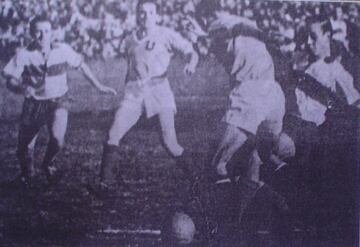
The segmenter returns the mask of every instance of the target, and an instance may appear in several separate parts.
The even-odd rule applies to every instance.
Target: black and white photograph
[[[237,247],[359,247],[360,170],[360,1],[272,0],[0,0],[0,246],[10,247]]]

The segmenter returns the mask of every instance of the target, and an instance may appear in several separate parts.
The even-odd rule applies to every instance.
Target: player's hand
[[[184,68],[184,73],[188,75],[191,75],[195,72],[196,66],[194,66],[190,64],[186,64]]]
[[[104,93],[108,93],[113,95],[117,95],[117,93],[113,88],[105,86],[101,86],[100,85],[99,90]]]

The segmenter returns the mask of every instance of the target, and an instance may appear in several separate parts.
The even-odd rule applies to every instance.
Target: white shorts
[[[125,93],[124,98],[121,104],[122,107],[133,107],[140,108],[144,107],[146,112],[146,116],[149,118],[165,110],[170,110],[176,112],[176,107],[174,95],[170,87],[168,79],[165,77],[163,78],[156,78],[151,80],[147,82],[145,86],[140,86],[138,81],[131,81],[126,84],[125,89]]]
[[[281,88],[277,82],[268,80],[269,81],[259,80],[252,80],[243,82],[232,90],[229,97],[231,102],[230,106],[223,119],[227,123],[233,125],[250,133],[256,135],[259,131],[274,135],[279,135],[282,129],[283,119],[285,112],[285,97]],[[260,126],[265,128],[259,129]]]

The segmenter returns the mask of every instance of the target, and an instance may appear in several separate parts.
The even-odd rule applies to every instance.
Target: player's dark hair
[[[334,9],[332,11],[332,15],[335,19],[336,15],[336,12],[339,7],[344,13],[344,9],[345,10],[343,5],[340,3],[335,3],[334,5]]]
[[[221,6],[220,1],[221,0],[202,0],[196,7],[196,14],[197,16],[202,18],[206,18],[215,14],[216,11],[220,9]]]
[[[200,25],[204,30],[207,30],[209,22],[209,18],[214,17],[215,14],[217,10],[219,10],[221,6],[220,4],[220,0],[203,0],[196,6],[195,13],[195,18]]]
[[[306,21],[308,27],[310,27],[310,25],[317,23],[319,23],[322,31],[325,35],[325,33],[329,32],[331,38],[333,34],[333,31],[331,23],[329,19],[330,18],[328,18],[324,16],[315,16],[308,18]]]
[[[49,22],[50,24],[50,21],[48,17],[46,16],[48,15],[37,15],[39,16],[35,16],[30,22],[30,28],[29,26],[30,34],[33,38],[35,36],[36,28],[36,24],[42,22]]]
[[[157,1],[155,0],[139,0],[136,7],[136,13],[138,14],[140,10],[140,7],[145,4],[148,3],[154,4],[156,6],[156,10],[159,15],[161,14],[161,10],[159,5]]]

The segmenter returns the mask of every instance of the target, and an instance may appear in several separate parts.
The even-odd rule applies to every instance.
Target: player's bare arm
[[[87,64],[83,62],[80,67],[80,68],[85,76],[91,83],[94,86],[100,91],[106,93],[110,93],[114,95],[118,94],[117,93],[113,88],[105,86],[106,85],[101,84],[97,78],[96,78]]]

